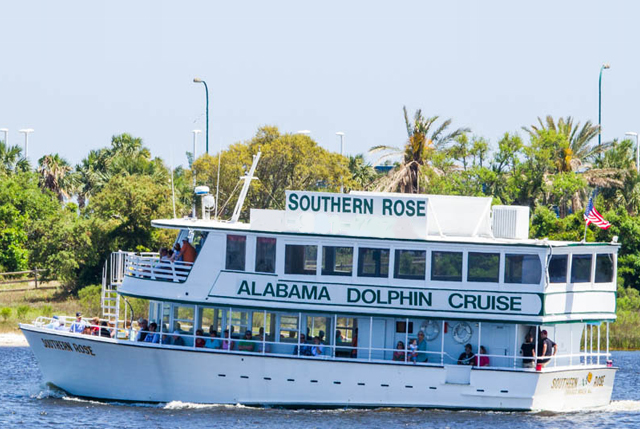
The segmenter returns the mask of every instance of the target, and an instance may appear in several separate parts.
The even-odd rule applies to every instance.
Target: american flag
[[[607,229],[612,225],[601,216],[601,215],[594,207],[593,201],[593,197],[590,197],[587,208],[585,212],[584,217],[587,225],[592,223],[602,229]]]

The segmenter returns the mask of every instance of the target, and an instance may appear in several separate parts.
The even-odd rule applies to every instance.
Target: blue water
[[[496,429],[535,428],[640,428],[640,352],[614,352],[614,363],[621,368],[617,375],[612,404],[601,410],[566,413],[532,412],[490,412],[402,409],[351,410],[295,410],[251,408],[240,406],[216,406],[175,402],[160,405],[106,403],[73,398],[43,386],[35,358],[28,348],[0,348],[0,428],[26,427],[43,428],[209,428],[309,428],[375,428],[386,429],[398,427],[415,428],[459,428],[464,429],[487,428]]]

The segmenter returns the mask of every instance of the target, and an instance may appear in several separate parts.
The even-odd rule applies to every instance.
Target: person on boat
[[[427,350],[427,342],[425,338],[424,332],[422,330],[418,332],[418,341],[417,345],[418,353],[416,358],[416,362],[419,363],[424,363],[428,362],[428,357],[426,352]]]
[[[157,327],[157,323],[153,322],[149,325],[149,329],[144,341],[146,342],[153,343],[159,343],[160,341],[160,336],[157,332],[156,334]]]
[[[542,330],[540,333],[540,340],[538,343],[538,356],[543,356],[547,357],[554,356],[557,351],[557,344],[548,338],[548,334],[546,330]],[[539,359],[538,363],[544,366],[550,362],[550,358],[545,359]]]
[[[204,348],[205,346],[206,341],[204,337],[204,333],[202,329],[197,329],[196,332],[195,348]]]
[[[233,348],[233,342],[231,339],[230,331],[227,328],[224,332],[224,334],[222,344],[222,349],[225,350],[232,350]]]
[[[320,330],[318,334],[318,338],[319,338],[321,344],[325,344],[325,332],[322,330]]]
[[[101,323],[100,321],[99,336],[109,338],[111,338],[111,333],[109,329],[108,330],[108,325],[107,321],[102,321]]]
[[[76,315],[76,319],[72,324],[70,327],[70,332],[77,333],[84,333],[86,325],[86,324],[82,318],[82,316],[81,312],[77,312]]]
[[[398,341],[396,349],[393,354],[392,360],[395,361],[402,361],[402,362],[406,361],[405,346],[403,342],[402,341]]]
[[[294,349],[294,355],[307,356],[313,356],[311,348],[308,344],[307,346],[306,338],[305,334],[301,333],[300,336],[300,349],[298,354],[298,347],[297,345]]]
[[[180,244],[176,242],[173,248],[173,252],[170,256],[170,258],[171,262],[180,261],[182,261],[181,248]]]
[[[176,256],[176,260],[185,262],[194,263],[196,258],[197,253],[194,247],[189,242],[187,238],[184,238],[177,257]]]
[[[320,356],[323,354],[323,350],[322,343],[320,336],[316,336],[315,338],[314,336],[314,344],[311,348],[311,352],[313,356]]]
[[[146,319],[141,318],[139,319],[138,320],[139,330],[137,336],[136,335],[135,341],[141,342],[145,341],[148,334],[148,323]]]
[[[98,317],[93,317],[95,318],[91,319],[91,335],[95,335],[96,336],[100,335],[100,321]]]
[[[215,349],[219,349],[222,347],[222,343],[219,338],[216,330],[212,329],[214,327],[211,327],[210,332],[210,338],[208,339],[207,340],[205,344],[205,348]]]
[[[418,348],[418,344],[416,339],[411,339],[413,340],[410,340],[408,356],[409,360],[415,364],[416,362],[417,364],[418,351],[417,353]]]
[[[466,343],[464,352],[460,354],[460,355],[457,362],[458,365],[472,365],[476,362],[475,355],[472,351],[472,347],[471,344],[467,344]]]
[[[175,330],[173,333],[171,340],[171,344],[173,345],[180,346],[184,346],[185,342],[183,338],[180,334],[181,334],[179,330]]]
[[[535,354],[535,346],[533,343],[533,335],[529,332],[525,337],[525,342],[521,346],[521,354],[525,357],[531,357],[528,359],[523,359],[522,362],[524,368],[534,368],[535,364],[534,360]]]
[[[259,334],[253,337],[252,339],[256,342],[254,351],[259,352],[263,352],[263,346],[264,348],[264,352],[266,353],[270,352],[269,345],[265,343],[267,340],[266,333],[265,335],[264,327],[260,327],[259,330]]]
[[[476,358],[476,362],[475,365],[481,367],[485,367],[490,365],[489,358],[487,355],[487,352],[484,346],[481,345],[479,349],[479,354]]]
[[[244,339],[238,343],[238,350],[242,351],[253,352],[255,351],[255,344],[252,340],[252,332],[251,330],[247,330],[244,335]]]
[[[358,331],[356,328],[354,333],[351,345],[352,348],[351,351],[351,358],[357,358],[358,336]]]

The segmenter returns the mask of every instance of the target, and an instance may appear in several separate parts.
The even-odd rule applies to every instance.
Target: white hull
[[[387,406],[509,410],[539,410],[568,411],[607,405],[610,401],[616,368],[578,369],[536,372],[478,369],[457,366],[431,367],[347,361],[260,356],[193,349],[182,350],[60,332],[56,333],[28,325],[20,325],[40,365],[45,383],[50,383],[73,395],[112,400],[160,402],[178,401],[203,403],[320,407],[372,407]]]

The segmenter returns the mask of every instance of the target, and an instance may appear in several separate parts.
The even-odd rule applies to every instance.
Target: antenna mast
[[[261,156],[260,150],[256,155],[253,156],[253,161],[252,165],[248,174],[240,178],[240,180],[244,180],[243,186],[241,191],[235,208],[230,222],[234,223],[238,221],[242,207],[250,186],[251,180],[258,179],[253,177],[256,168],[259,160]]]

